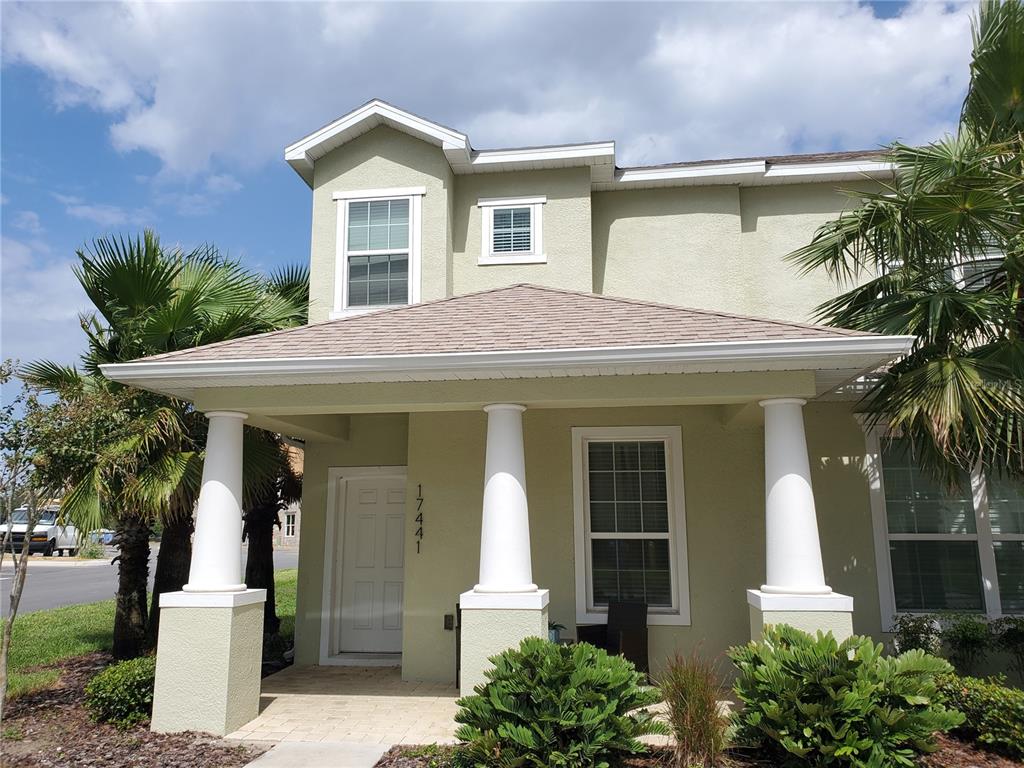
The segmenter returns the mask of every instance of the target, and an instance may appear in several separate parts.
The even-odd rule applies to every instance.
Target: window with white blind
[[[574,482],[576,500],[577,610],[579,621],[603,621],[610,601],[646,601],[653,624],[689,624],[682,480],[680,428],[676,427],[614,428],[575,428],[573,432]]]
[[[964,473],[956,489],[945,488],[917,466],[908,442],[900,438],[886,439],[875,436],[881,472],[877,474],[876,537],[879,549],[879,579],[883,614],[957,611],[985,613],[993,617],[1024,612],[1024,484],[978,472]],[[884,624],[892,619],[883,615]]]
[[[405,305],[418,302],[419,240],[419,222],[420,200],[425,191],[421,188],[335,193],[334,197],[338,204],[338,240],[339,250],[334,317],[385,307]]]
[[[542,213],[546,198],[542,197],[482,199],[477,202],[481,213],[481,255],[478,263],[484,265],[542,263],[546,261],[542,244]]]

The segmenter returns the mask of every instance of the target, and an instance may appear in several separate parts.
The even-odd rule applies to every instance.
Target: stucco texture
[[[546,638],[548,633],[548,607],[538,609],[484,609],[462,610],[461,651],[462,662],[461,669],[460,692],[463,696],[471,694],[476,686],[486,683],[485,671],[493,667],[489,659],[507,649],[517,647],[523,639],[530,637]]]
[[[813,318],[815,307],[838,292],[823,270],[804,277],[786,255],[809,242],[816,228],[851,205],[851,198],[831,184],[798,184],[760,187],[710,186],[596,192],[592,199],[595,292],[776,319],[806,322]],[[853,183],[850,189],[866,189],[865,184]]]
[[[162,611],[157,653],[157,664],[151,729],[160,732],[199,731],[222,735],[232,732],[256,717],[259,711],[264,606],[261,602],[235,607],[165,607]]]
[[[314,166],[310,275],[310,322],[325,321],[334,307],[335,269],[337,254],[337,204],[333,199],[333,192],[422,186],[427,189],[422,202],[422,269],[421,298],[425,301],[449,296],[451,249],[449,193],[453,184],[451,170],[441,149],[384,125],[366,133],[319,159]]]
[[[763,611],[754,606],[749,606],[751,640],[760,640],[765,628],[772,625],[786,624],[800,630],[813,634],[819,631],[830,632],[839,641],[845,640],[853,634],[852,616],[849,612],[831,611]]]
[[[683,406],[557,409],[530,408],[523,414],[534,582],[551,592],[550,619],[572,629],[576,625],[571,427],[593,426],[678,425],[682,427],[684,488],[689,562],[690,626],[655,626],[650,628],[650,661],[656,672],[673,652],[698,648],[713,656],[751,637],[746,592],[764,581],[764,473],[763,425],[756,407],[740,418],[720,406]],[[319,634],[326,468],[354,462],[365,465],[408,463],[409,503],[414,504],[416,488],[422,487],[424,534],[418,554],[415,548],[415,512],[407,514],[402,675],[407,680],[455,681],[455,633],[444,629],[444,615],[454,613],[459,594],[475,585],[478,574],[486,417],[482,411],[409,413],[406,454],[403,431],[396,424],[384,432],[354,426],[349,446],[308,445],[300,576],[297,662],[316,663]],[[805,417],[826,577],[833,590],[855,597],[854,630],[878,636],[880,625],[867,480],[863,468],[866,441],[847,403],[808,404]]]
[[[456,177],[453,216],[454,226],[453,291],[456,295],[519,283],[530,283],[573,290],[592,291],[591,266],[591,221],[590,172],[588,168],[508,173],[494,173]],[[481,198],[546,196],[542,217],[542,237],[547,263],[539,264],[480,266],[478,262],[481,252],[482,210],[477,204]]]

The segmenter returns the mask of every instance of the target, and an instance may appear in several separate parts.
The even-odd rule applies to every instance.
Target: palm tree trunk
[[[118,659],[128,659],[140,656],[148,649],[147,634],[147,593],[150,525],[146,521],[129,515],[119,521],[115,541],[120,553],[115,559],[118,563],[118,582],[113,633],[113,656]]]
[[[149,642],[154,648],[158,637],[160,612],[159,605],[159,595],[180,590],[188,581],[192,547],[191,538],[194,527],[194,522],[189,510],[178,509],[172,511],[164,526],[157,556],[153,591],[150,607],[148,633]]]
[[[264,605],[264,635],[276,635],[280,628],[280,621],[277,615],[274,586],[273,541],[273,529],[276,524],[280,528],[280,521],[278,516],[279,506],[275,491],[273,496],[259,500],[245,515],[244,538],[248,539],[248,548],[245,572],[245,583],[250,588],[262,588],[267,590],[267,599]]]

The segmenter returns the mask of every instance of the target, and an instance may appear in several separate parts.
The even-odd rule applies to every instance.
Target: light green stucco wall
[[[453,175],[441,148],[381,125],[315,161],[311,245],[311,321],[326,320],[334,303],[337,209],[331,195],[336,191],[424,186],[422,236],[422,300],[430,300],[523,282],[801,322],[811,319],[815,307],[838,291],[823,270],[803,277],[784,256],[809,241],[816,228],[852,204],[842,189],[868,189],[872,182],[794,184],[745,187],[726,185],[592,192],[589,168]],[[543,216],[543,238],[547,264],[479,266],[481,223],[480,198],[546,195]]]
[[[665,406],[605,409],[527,410],[524,421],[534,580],[551,591],[550,618],[572,628],[576,620],[570,429],[574,426],[678,425],[682,426],[691,613],[690,627],[657,626],[650,629],[651,662],[656,670],[673,651],[700,647],[705,654],[719,654],[732,644],[748,640],[750,628],[745,590],[762,584],[764,573],[763,426],[756,420],[738,419],[724,426],[721,409],[714,406]],[[418,680],[454,680],[455,633],[443,630],[443,616],[453,612],[459,595],[477,581],[486,417],[481,411],[412,413],[408,418],[408,467],[410,510],[407,520],[403,676]],[[868,490],[863,472],[864,436],[846,404],[810,404],[806,409],[807,430],[827,580],[836,591],[855,596],[854,630],[877,635],[880,629]],[[350,459],[323,445],[308,448],[300,572],[299,663],[315,663],[319,636],[320,576],[323,553],[323,514],[326,468]],[[377,432],[372,447],[354,426],[351,455],[374,457],[359,464],[401,464],[394,429],[386,440]],[[415,552],[413,500],[422,485],[424,534],[419,555]]]
[[[851,199],[833,184],[798,184],[757,187],[707,186],[593,193],[594,288],[596,292],[692,307],[796,321],[811,320],[815,307],[838,292],[823,270],[804,277],[784,258],[792,251],[809,242],[816,228],[849,206]],[[849,183],[844,188],[866,188],[865,183]]]
[[[454,275],[453,293],[457,295],[520,283],[530,283],[589,292],[592,288],[590,171],[586,167],[569,169],[508,173],[494,173],[457,177],[454,198]],[[482,212],[476,203],[483,198],[498,198],[546,195],[542,216],[543,249],[548,258],[545,264],[482,266],[477,263],[481,253]]]
[[[307,443],[305,447],[295,635],[295,662],[300,665],[318,664],[322,607],[327,503],[328,468],[358,466],[400,466],[406,464],[407,432],[408,417],[404,414],[352,415],[348,441],[334,443]]]
[[[452,186],[452,172],[441,149],[385,126],[379,126],[315,161],[314,170],[313,199],[312,212],[310,322],[326,321],[334,305],[334,281],[337,250],[337,204],[333,199],[333,192],[422,186],[427,188],[422,203],[422,300],[440,299],[448,295],[451,234],[449,191]]]

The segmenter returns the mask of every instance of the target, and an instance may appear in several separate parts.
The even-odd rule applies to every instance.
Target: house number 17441
[[[421,553],[421,543],[424,535],[423,518],[422,508],[424,500],[422,492],[422,485],[418,484],[417,488],[416,507],[417,514],[415,520],[417,527],[415,533],[417,554]]]

